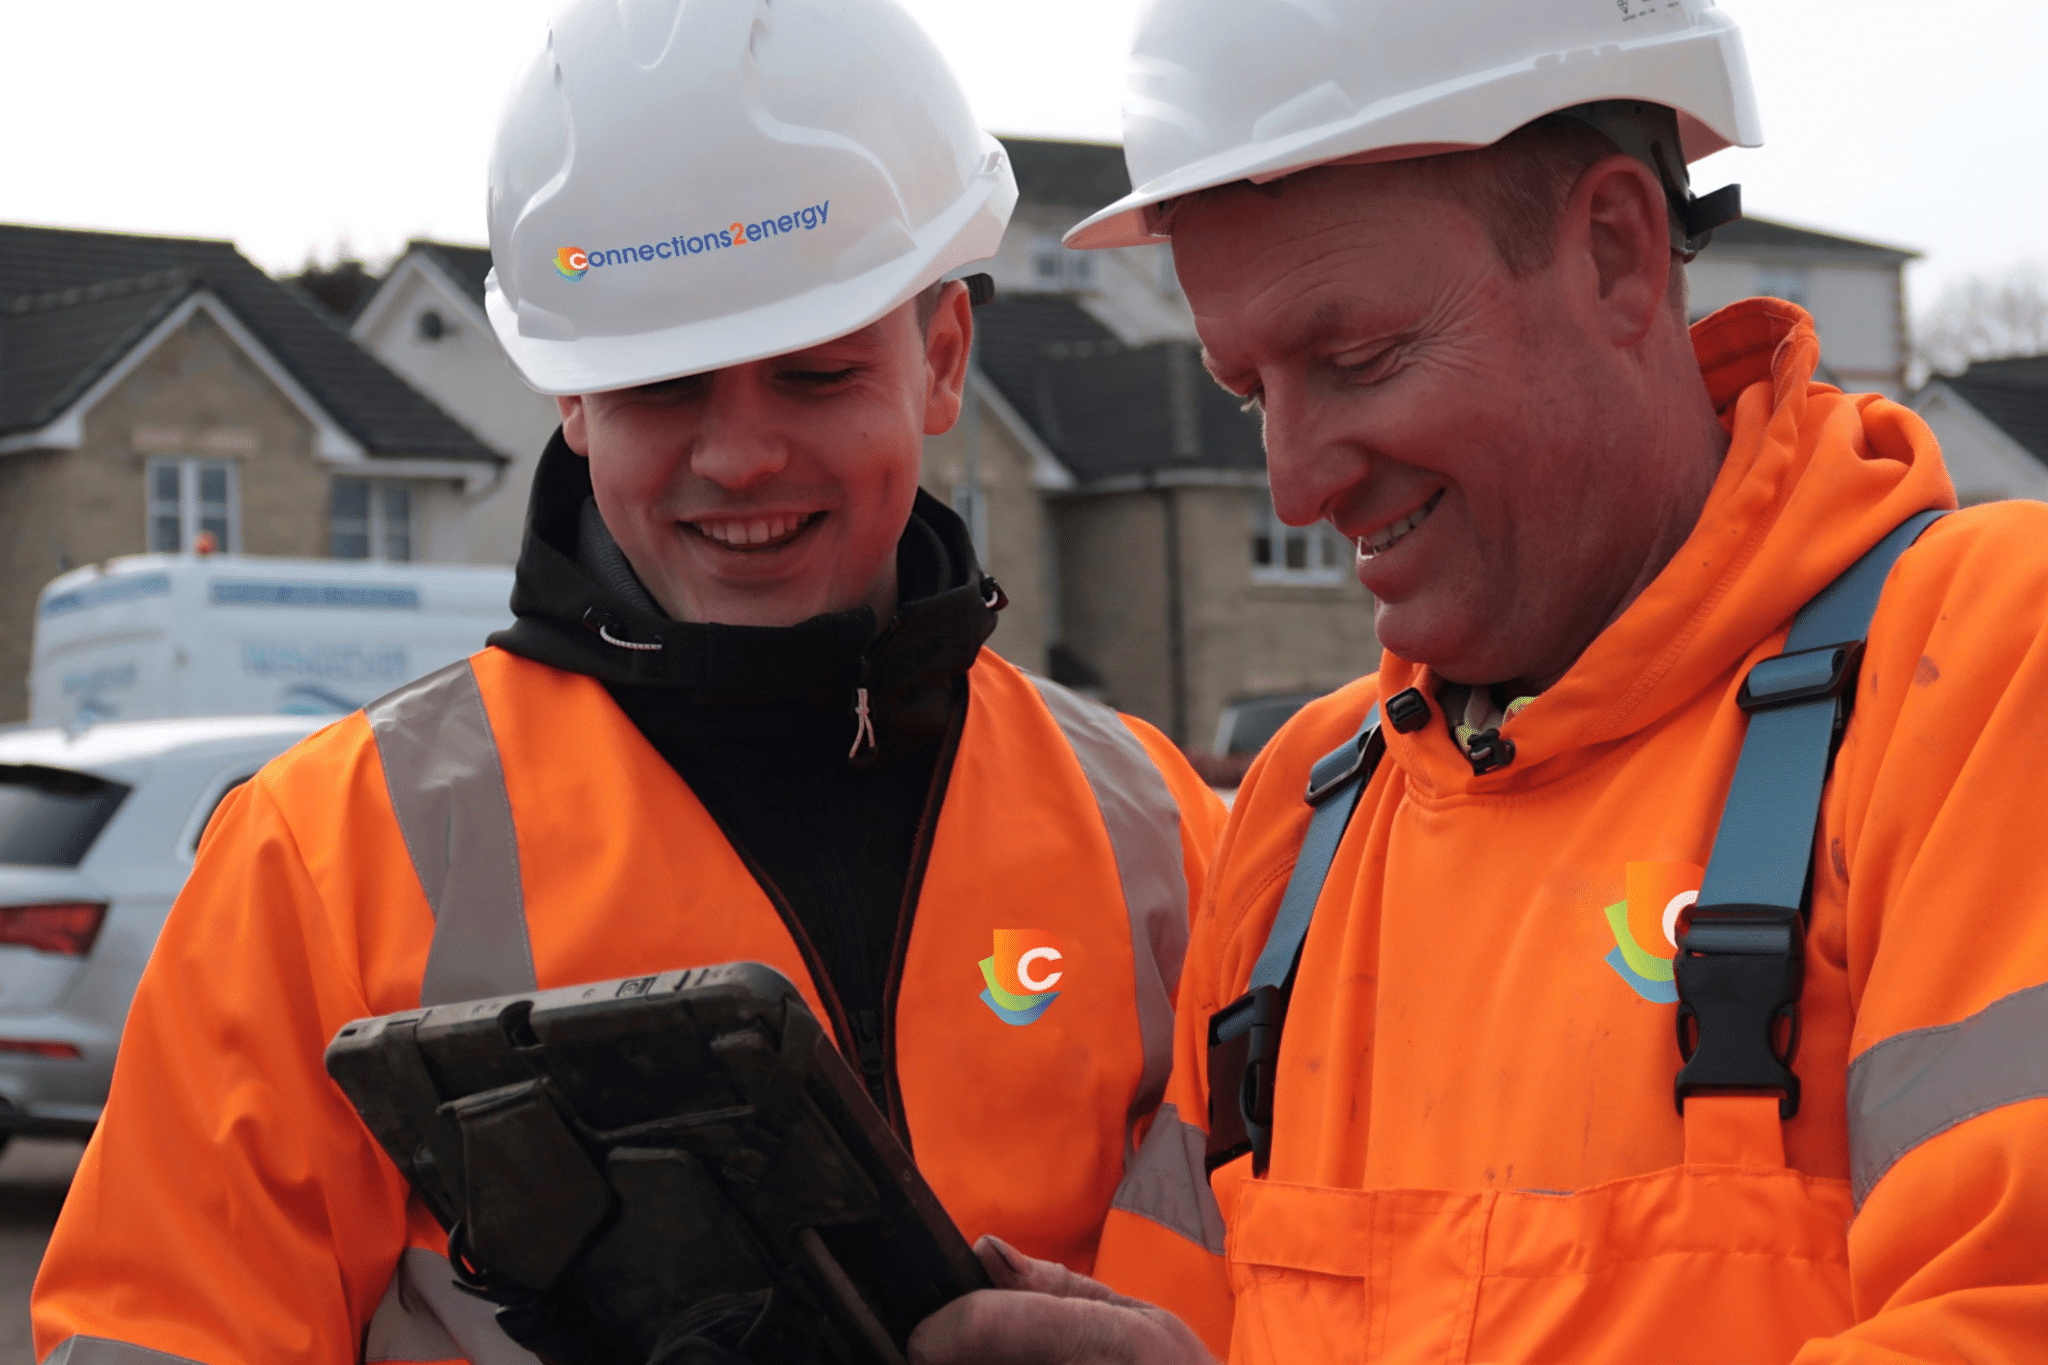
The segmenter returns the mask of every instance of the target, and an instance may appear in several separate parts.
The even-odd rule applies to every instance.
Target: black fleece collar
[[[1002,590],[979,569],[965,526],[951,509],[920,490],[898,551],[900,608],[880,631],[869,608],[821,615],[787,629],[676,622],[665,615],[639,582],[595,510],[586,461],[569,449],[558,431],[538,462],[511,602],[516,622],[489,642],[535,661],[621,686],[674,690],[696,705],[787,701],[854,716],[857,692],[865,688],[878,742],[870,760],[940,733],[950,712],[953,680],[964,674],[995,627]]]

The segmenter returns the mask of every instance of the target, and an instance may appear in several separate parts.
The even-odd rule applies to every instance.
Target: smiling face
[[[896,606],[895,552],[915,499],[924,436],[949,430],[958,415],[971,327],[965,288],[949,284],[927,329],[919,327],[915,302],[848,336],[784,356],[638,388],[560,399],[565,441],[588,460],[597,507],[630,564],[662,608],[679,621],[786,627],[820,614],[868,605],[885,621]]]
[[[1234,186],[1190,200],[1172,219],[1175,260],[1215,377],[1261,409],[1275,509],[1291,525],[1326,519],[1359,546],[1357,577],[1376,597],[1376,629],[1384,646],[1457,682],[1552,681],[1651,578],[1689,531],[1714,477],[1719,430],[1666,287],[1670,269],[1660,190],[1646,172],[1619,156],[1586,174],[1611,180],[1605,191],[1582,182],[1564,208],[1552,263],[1518,278],[1502,261],[1477,213],[1428,177],[1398,163],[1312,170],[1265,188]]]

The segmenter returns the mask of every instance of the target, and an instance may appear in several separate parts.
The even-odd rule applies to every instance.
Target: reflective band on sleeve
[[[109,1339],[87,1336],[73,1336],[63,1341],[42,1361],[40,1365],[200,1365],[188,1358]]]
[[[1925,1028],[1896,1035],[1866,1050],[1848,1068],[1847,1102],[1853,1200],[1858,1208],[1894,1163],[1924,1142],[1976,1116],[2009,1105],[2048,1096],[2048,984],[2011,993],[1956,1024]]]
[[[496,1326],[494,1306],[457,1288],[448,1259],[427,1249],[407,1248],[367,1329],[363,1359],[367,1365],[383,1362],[435,1362],[461,1358],[475,1365],[538,1365],[537,1358],[512,1341]]]
[[[1218,1256],[1224,1255],[1225,1225],[1204,1170],[1205,1133],[1180,1119],[1175,1104],[1163,1104],[1134,1159],[1129,1162],[1110,1206],[1149,1220]]]
[[[1136,976],[1135,993],[1144,1061],[1142,1076],[1127,1116],[1126,1163],[1132,1159],[1135,1128],[1163,1097],[1172,1062],[1175,997],[1188,940],[1187,883],[1181,843],[1179,807],[1147,749],[1114,710],[1040,677],[1030,677],[1068,740],[1095,794],[1113,849],[1128,915]]]
[[[533,990],[537,984],[524,912],[515,829],[497,749],[475,675],[465,660],[411,683],[365,708],[385,773],[391,804],[436,922],[421,987],[421,1005],[443,1004]]]

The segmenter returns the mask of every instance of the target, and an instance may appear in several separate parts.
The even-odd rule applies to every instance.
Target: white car
[[[102,1109],[129,1003],[168,911],[190,871],[200,835],[224,794],[331,718],[304,716],[256,716],[107,723],[79,731],[16,728],[0,734],[0,1145],[15,1134],[82,1137],[90,1133]]]

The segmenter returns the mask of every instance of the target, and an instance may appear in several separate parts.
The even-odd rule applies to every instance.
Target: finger
[[[985,1235],[976,1243],[975,1250],[997,1288],[1032,1292],[1065,1299],[1083,1299],[1137,1308],[1151,1306],[1119,1294],[1089,1277],[1079,1274],[1056,1262],[1040,1260],[1027,1256],[996,1237]]]

